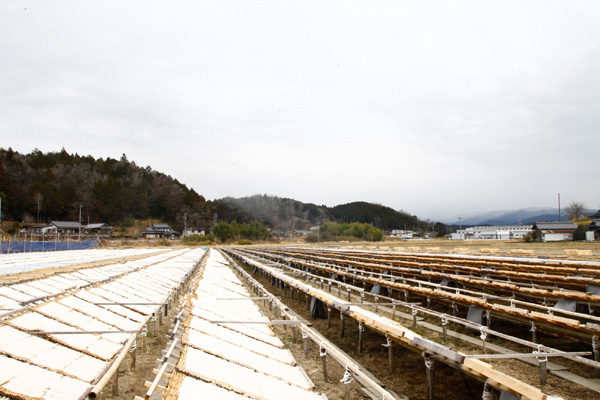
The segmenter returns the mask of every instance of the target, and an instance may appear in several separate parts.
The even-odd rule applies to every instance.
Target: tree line
[[[320,223],[330,222],[347,223],[359,222],[371,225],[382,230],[389,230],[400,229],[424,232],[429,231],[436,231],[441,237],[449,232],[448,228],[444,223],[427,220],[423,220],[402,210],[398,211],[380,204],[364,202],[354,202],[331,207],[309,203],[303,203],[296,200],[263,194],[259,194],[238,199],[229,197],[222,199],[235,207],[255,216],[267,225],[279,229],[303,230]]]
[[[318,234],[311,233],[307,239],[312,242],[321,241],[335,241],[351,239],[355,239],[374,242],[383,240],[383,231],[379,228],[374,227],[370,224],[357,222],[351,223],[341,223],[327,222],[319,226],[319,230]]]
[[[2,200],[2,220],[44,223],[54,220],[66,220],[77,221],[81,210],[82,222],[103,222],[113,224],[122,224],[134,219],[160,219],[180,231],[183,227],[185,215],[188,225],[209,231],[212,227],[216,216],[219,220],[249,222],[251,218],[222,200],[208,201],[201,195],[176,179],[147,167],[139,166],[124,154],[119,160],[110,158],[105,159],[68,153],[64,148],[59,152],[44,153],[37,149],[27,154],[22,154],[11,149],[0,148],[0,196]]]

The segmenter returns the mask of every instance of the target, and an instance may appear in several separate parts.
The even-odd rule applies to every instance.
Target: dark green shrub
[[[587,228],[583,225],[579,225],[574,232],[573,236],[573,240],[575,241],[579,241],[586,240],[586,234]]]

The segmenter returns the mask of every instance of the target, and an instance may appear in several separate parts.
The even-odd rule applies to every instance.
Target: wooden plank
[[[453,351],[448,348],[430,340],[417,336],[415,336],[410,344],[418,348],[422,348],[426,350],[429,354],[446,358],[448,360],[458,364],[463,364],[465,356]]]
[[[546,400],[547,396],[538,389],[519,380],[496,370],[491,365],[475,359],[470,359],[468,358],[464,360],[463,367],[482,377],[488,378],[507,388],[506,390],[523,397],[526,397],[532,400]]]
[[[164,392],[168,389],[166,387],[159,385],[154,385],[153,383],[146,381],[145,384],[146,387],[151,387],[153,392],[156,390],[163,392]],[[147,400],[149,399],[149,395],[146,399]]]

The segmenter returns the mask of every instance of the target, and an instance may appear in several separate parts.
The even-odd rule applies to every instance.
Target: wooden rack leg
[[[393,373],[394,371],[393,356],[393,347],[391,343],[391,341],[388,347],[388,361],[390,373],[394,374]]]
[[[424,360],[426,368],[426,377],[428,392],[428,400],[433,400],[434,396],[434,360],[430,356],[425,353],[423,353]]]
[[[326,353],[325,353],[321,355],[323,368],[323,378],[325,382],[328,382],[327,363],[326,357]]]
[[[345,321],[343,312],[340,311],[341,328],[340,333],[341,337],[344,337],[345,329]]]
[[[308,336],[304,334],[303,333],[303,338],[304,350],[305,358],[308,358],[308,350],[309,352],[308,343]]]
[[[113,397],[119,396],[118,395],[119,392],[118,387],[118,383],[119,385],[118,378],[118,368],[114,373],[113,377],[112,388],[112,393]]]
[[[362,353],[363,343],[363,335],[364,327],[362,322],[359,322],[358,327],[359,338],[358,341],[358,353],[360,354]]]
[[[135,370],[136,368],[136,353],[137,353],[136,349],[133,349],[133,351],[130,351],[131,358],[131,362],[130,366],[131,370]]]
[[[596,336],[592,336],[592,344],[594,356],[595,361],[600,361],[600,337]],[[596,378],[600,378],[600,368],[595,368],[595,374]]]
[[[445,318],[443,317],[446,315],[442,315],[441,320],[442,327],[443,331],[444,342],[447,342],[448,340],[447,330],[448,320]]]
[[[328,328],[331,328],[331,307],[327,307],[327,314],[328,324]]]
[[[545,385],[547,380],[547,359],[543,361],[540,361],[540,383],[541,385]]]

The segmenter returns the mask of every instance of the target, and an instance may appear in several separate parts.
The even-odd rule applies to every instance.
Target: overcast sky
[[[578,200],[593,209],[600,208],[599,152],[600,148],[600,1],[397,1],[289,1],[161,1],[3,0],[0,6],[0,146],[25,153],[37,148],[44,152],[66,150],[72,154],[119,158],[124,152],[130,160],[173,176],[209,199],[267,194],[331,206],[359,200],[380,203],[427,219],[448,220],[478,212],[555,205],[560,191],[563,204]]]

